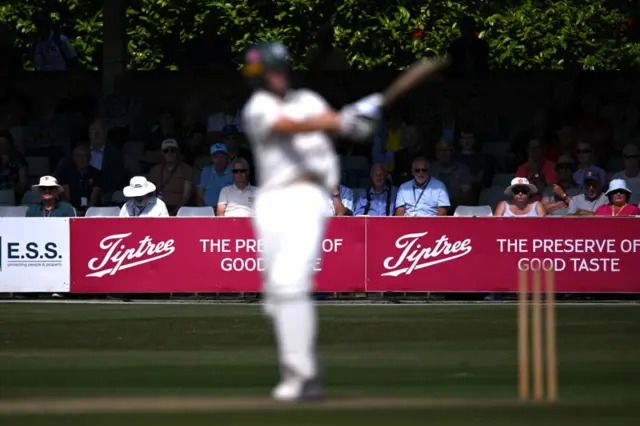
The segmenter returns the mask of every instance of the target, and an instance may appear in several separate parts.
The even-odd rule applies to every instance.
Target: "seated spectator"
[[[100,109],[106,120],[109,125],[109,139],[121,146],[129,139],[136,122],[142,111],[142,101],[131,94],[131,77],[127,74],[120,74],[115,77],[114,82],[114,92],[104,97],[100,104]]]
[[[232,162],[237,158],[242,158],[247,162],[249,169],[249,176],[251,184],[255,184],[254,175],[255,171],[252,152],[248,149],[242,146],[241,145],[242,134],[241,134],[236,126],[227,126],[222,129],[221,140],[226,146],[229,157],[229,161]]]
[[[621,171],[614,174],[612,179],[622,179],[628,182],[631,181],[636,181],[640,183],[640,150],[636,144],[628,144],[623,149],[624,169]]]
[[[469,129],[461,132],[459,138],[460,151],[456,156],[456,161],[467,166],[471,172],[473,189],[479,194],[482,188],[491,186],[494,173],[494,165],[491,157],[478,151],[476,145],[476,139],[473,131]]]
[[[544,158],[545,148],[540,139],[533,138],[529,140],[528,149],[528,160],[518,168],[516,176],[525,178],[537,187],[537,191],[534,196],[534,200],[540,200],[540,193],[543,193],[548,185],[556,183],[558,178],[555,169],[555,164]]]
[[[107,132],[105,123],[103,119],[99,118],[93,121],[89,127],[90,151],[91,158],[90,165],[99,170],[104,177],[101,188],[103,193],[111,193],[120,189],[126,178],[124,163],[121,151],[107,140]]]
[[[28,173],[27,168],[27,163],[24,157],[19,154],[15,147],[12,134],[6,131],[0,131],[0,190],[14,190],[17,199],[20,199],[26,190]]]
[[[583,142],[578,143],[576,151],[578,163],[578,169],[574,174],[574,181],[580,185],[584,184],[584,178],[587,170],[596,171],[599,178],[600,178],[603,185],[606,183],[606,174],[604,170],[594,164],[596,163],[594,152],[591,145],[591,144]]]
[[[595,212],[599,207],[608,203],[608,199],[604,193],[603,195],[603,186],[600,169],[595,168],[585,170],[583,181],[584,191],[583,193],[573,197],[569,203],[568,216],[593,216]]]
[[[353,191],[349,188],[343,185],[338,185],[333,191],[333,198],[329,201],[330,209],[330,215],[335,216],[353,216],[354,202],[354,198]]]
[[[424,136],[418,127],[414,125],[407,125],[405,128],[405,140],[406,146],[395,153],[394,157],[393,178],[393,183],[399,185],[412,178],[411,169],[414,158],[419,157],[428,157],[428,151]]]
[[[26,217],[75,217],[76,213],[74,209],[69,203],[59,200],[58,196],[65,190],[60,186],[55,178],[51,176],[44,176],[40,178],[38,185],[32,185],[32,190],[40,193],[42,197],[42,203],[30,205],[26,213]]]
[[[180,136],[180,140],[186,143],[194,138],[195,135],[204,135],[206,132],[206,125],[201,121],[200,110],[200,103],[194,98],[190,99],[184,104],[182,117],[179,126]],[[185,145],[183,147],[183,151],[188,152]]]
[[[130,180],[130,184],[123,189],[124,196],[130,199],[122,206],[119,217],[170,217],[165,203],[152,194],[157,190],[155,185],[142,176],[135,176]]]
[[[75,147],[72,154],[73,162],[64,164],[58,177],[60,183],[64,189],[64,196],[76,210],[80,215],[84,215],[84,213],[88,207],[98,206],[100,202],[102,179],[102,173],[90,164],[91,157],[89,145],[82,144]]]
[[[206,129],[208,134],[210,134],[213,138],[214,143],[218,143],[223,129],[228,126],[235,126],[242,133],[242,123],[240,109],[238,99],[232,91],[229,91],[223,95],[222,102],[222,106],[220,111],[208,117]]]
[[[597,208],[594,215],[597,216],[610,216],[614,217],[623,216],[640,216],[640,209],[639,207],[629,203],[631,195],[631,190],[627,187],[626,182],[622,179],[615,179],[610,182],[606,195],[608,198],[608,203]]]
[[[193,169],[187,164],[180,161],[180,150],[177,142],[173,139],[166,139],[162,144],[163,163],[157,165],[152,168],[149,174],[149,181],[155,184],[157,191],[157,197],[165,202],[168,210],[172,216],[176,214],[180,207],[187,205],[191,197],[193,186]]]
[[[401,150],[406,144],[406,125],[403,120],[400,110],[393,110],[390,115],[389,119],[381,126],[379,130],[373,138],[371,158],[373,163],[385,163],[388,170],[393,172],[394,166],[394,157],[395,153]]]
[[[253,209],[256,192],[256,188],[250,184],[249,177],[250,173],[249,166],[246,160],[242,157],[238,157],[231,162],[231,168],[233,181],[232,185],[226,186],[221,190],[216,210],[216,216],[235,217],[251,217],[253,214]]]
[[[367,189],[365,193],[360,195],[355,207],[354,215],[359,216],[392,216],[394,213],[398,188],[392,185],[388,178],[388,173],[384,164],[379,163],[372,165],[371,172],[371,187]]]
[[[472,182],[473,178],[470,169],[465,165],[454,160],[455,151],[454,146],[452,141],[442,140],[438,142],[436,149],[436,156],[437,160],[431,164],[430,171],[430,175],[445,184],[451,205],[451,209],[455,209],[458,205],[474,205],[474,199],[472,189]]]
[[[418,157],[413,162],[412,167],[413,179],[401,185],[398,191],[395,208],[395,216],[409,216],[413,217],[434,216],[445,216],[451,205],[445,184],[435,178],[429,176],[429,164],[426,158],[422,157]]]
[[[550,216],[563,216],[567,215],[570,202],[572,198],[582,192],[582,187],[574,182],[573,178],[573,174],[575,170],[575,162],[571,157],[565,156],[560,156],[556,165],[556,171],[558,175],[558,179],[557,183],[547,187],[542,196],[542,203]]]
[[[163,157],[161,150],[162,142],[167,139],[176,139],[180,145],[182,143],[180,131],[178,127],[177,121],[172,111],[168,109],[164,109],[160,114],[158,120],[158,124],[154,127],[146,141],[144,147],[144,162],[150,165],[162,163]]]
[[[541,202],[532,200],[532,196],[538,192],[538,188],[529,182],[526,178],[516,177],[507,188],[504,193],[512,199],[509,202],[505,201],[500,202],[496,208],[493,216],[502,217],[541,217],[546,215],[546,210]]]
[[[220,142],[210,147],[212,165],[205,167],[202,171],[197,192],[198,206],[210,206],[216,208],[218,203],[219,194],[223,187],[233,184],[232,174],[229,165],[229,158],[226,146]]]

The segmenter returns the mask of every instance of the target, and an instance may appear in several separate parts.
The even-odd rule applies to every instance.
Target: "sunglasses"
[[[428,168],[416,168],[415,167],[414,172],[418,173],[421,172],[428,172]]]
[[[236,174],[245,173],[248,171],[245,169],[234,169],[233,168],[232,173]]]
[[[524,188],[514,188],[512,191],[513,195],[518,195],[522,194],[524,195],[528,195],[529,193],[528,189]]]
[[[616,190],[612,192],[610,192],[610,195],[626,195],[626,191],[622,190]]]
[[[45,192],[52,192],[56,191],[56,188],[52,187],[40,187],[40,191]]]
[[[161,151],[165,154],[172,153],[177,153],[178,151],[178,149],[174,148],[168,148]]]

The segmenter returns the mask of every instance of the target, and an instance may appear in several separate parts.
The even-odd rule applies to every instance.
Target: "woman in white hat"
[[[123,189],[124,196],[130,199],[122,206],[119,217],[170,217],[165,203],[154,195],[156,189],[155,185],[142,176],[136,176],[130,179],[130,185]]]
[[[609,203],[600,206],[594,213],[595,216],[613,217],[624,216],[640,216],[640,209],[636,206],[628,202],[631,195],[631,190],[628,188],[624,179],[613,179],[610,183],[607,192],[605,193],[609,199]]]
[[[30,205],[26,213],[26,217],[76,217],[76,212],[72,205],[66,202],[58,200],[59,194],[63,192],[62,186],[58,184],[56,178],[49,176],[42,176],[37,184],[32,186],[32,190],[41,194],[42,201],[37,204]]]
[[[511,185],[503,192],[510,197],[510,202],[504,201],[499,203],[494,213],[494,216],[507,217],[539,217],[546,216],[547,212],[542,203],[532,200],[531,196],[538,192],[537,187],[529,182],[527,178],[517,177],[511,181]]]

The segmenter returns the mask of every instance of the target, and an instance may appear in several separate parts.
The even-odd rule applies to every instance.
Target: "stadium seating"
[[[85,217],[118,217],[120,213],[120,208],[113,206],[111,207],[89,207],[86,212]]]
[[[29,206],[0,206],[0,217],[25,217]]]
[[[215,212],[213,207],[209,206],[193,207],[183,206],[178,210],[177,215],[179,217],[215,217]]]
[[[33,191],[27,191],[24,195],[22,199],[21,204],[26,205],[33,204],[37,204],[41,202],[42,200],[41,194],[37,192]]]
[[[5,205],[12,206],[16,204],[15,196],[15,192],[12,190],[1,190],[0,193],[0,206]]]
[[[454,214],[455,217],[490,217],[494,214],[492,208],[488,205],[483,205],[481,206],[458,206],[455,211]]]

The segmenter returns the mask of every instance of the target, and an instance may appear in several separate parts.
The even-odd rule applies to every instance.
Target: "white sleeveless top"
[[[282,116],[297,120],[313,117],[329,110],[329,105],[317,93],[307,90],[291,90],[283,100],[264,90],[258,90],[249,99],[242,112],[243,128],[253,149],[260,190],[265,191],[284,186],[306,173],[311,173],[317,176],[326,188],[331,191],[338,184],[340,175],[340,165],[331,139],[323,132],[314,132],[292,135],[270,134],[272,125]]]
[[[537,207],[538,201],[534,202],[531,211],[525,214],[522,214],[518,215],[511,212],[509,208],[509,204],[505,201],[505,211],[503,216],[506,217],[538,217],[536,209]]]

